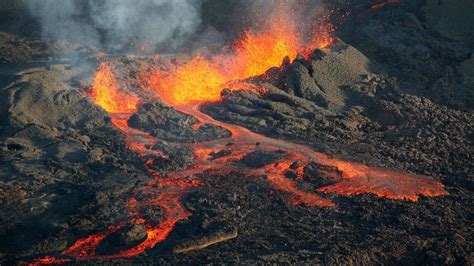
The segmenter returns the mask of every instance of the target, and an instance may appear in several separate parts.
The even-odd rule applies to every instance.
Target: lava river
[[[266,31],[255,34],[249,31],[245,33],[240,41],[235,45],[233,53],[208,58],[198,54],[186,63],[165,72],[157,69],[143,74],[145,81],[142,89],[153,93],[178,111],[194,116],[199,122],[192,127],[197,131],[203,124],[211,124],[225,129],[230,132],[231,137],[196,143],[182,144],[195,151],[192,167],[159,175],[159,169],[154,169],[154,161],[158,158],[167,156],[166,153],[148,148],[160,140],[147,133],[128,126],[128,119],[136,112],[140,102],[138,96],[127,94],[125,88],[120,88],[113,74],[113,64],[102,62],[94,77],[90,95],[92,101],[109,113],[112,122],[123,134],[126,139],[127,147],[143,159],[145,167],[150,174],[151,180],[148,185],[135,191],[133,196],[125,204],[132,218],[128,221],[110,226],[107,230],[84,237],[78,240],[57,258],[47,257],[31,262],[35,264],[60,263],[72,259],[80,260],[134,257],[164,240],[173,229],[177,222],[188,218],[191,214],[179,201],[189,188],[203,185],[197,176],[207,170],[222,173],[234,170],[245,173],[250,176],[265,176],[275,190],[282,191],[288,204],[297,205],[303,204],[309,207],[331,207],[336,204],[324,196],[326,192],[342,195],[356,195],[366,193],[395,200],[417,201],[419,196],[439,196],[448,194],[443,185],[431,177],[409,174],[352,162],[338,160],[322,153],[317,152],[306,146],[264,136],[253,132],[243,127],[218,121],[200,111],[200,105],[220,101],[220,93],[225,88],[254,90],[261,94],[265,92],[256,85],[251,85],[238,81],[246,78],[262,74],[271,67],[279,67],[285,57],[295,58],[298,53],[306,54],[316,48],[323,48],[332,42],[329,36],[330,25],[322,25],[312,41],[303,40],[290,22],[281,17],[272,21]],[[144,224],[147,230],[147,237],[142,243],[114,254],[102,255],[96,253],[96,249],[103,239],[130,223]],[[293,179],[288,178],[284,175],[291,171],[298,180],[303,177],[303,168],[311,162],[320,165],[319,171],[326,176],[332,176],[335,182],[316,191],[310,192],[300,190]],[[254,151],[272,152],[277,151],[285,151],[285,155],[277,161],[258,168],[250,168],[236,162]],[[138,208],[151,205],[157,206],[163,210],[163,218],[158,224],[147,220],[139,215]]]

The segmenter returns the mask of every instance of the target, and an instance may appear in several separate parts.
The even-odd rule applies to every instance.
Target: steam
[[[106,52],[113,51],[135,51],[142,45],[148,48],[158,47],[159,52],[168,51],[199,50],[203,48],[211,50],[216,50],[239,37],[244,29],[258,30],[267,26],[266,21],[272,18],[275,13],[283,13],[290,14],[291,21],[298,21],[298,30],[310,34],[316,20],[321,18],[324,8],[321,0],[216,0],[81,0],[23,0],[32,15],[39,23],[43,37],[58,40],[66,40],[72,43],[87,45],[98,48]]]
[[[27,0],[25,2],[34,18],[38,20],[41,26],[43,37],[55,39],[61,39],[109,50],[126,50],[150,42],[176,48],[185,42],[186,38],[196,31],[201,22],[200,14],[201,0],[142,0],[138,1],[122,0],[107,1],[101,0],[88,0],[84,1],[68,0]]]

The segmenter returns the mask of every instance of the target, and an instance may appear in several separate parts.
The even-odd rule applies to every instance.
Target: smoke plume
[[[144,43],[165,44],[170,47],[179,47],[199,26],[201,22],[200,14],[201,0],[142,0],[138,1],[122,0],[107,1],[101,0],[87,0],[83,1],[69,0],[27,0],[25,2],[34,18],[38,20],[41,26],[43,36],[48,38],[61,39],[93,46],[103,49],[112,50],[126,50]]]

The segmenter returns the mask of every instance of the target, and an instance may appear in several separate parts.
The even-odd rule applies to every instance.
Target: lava
[[[53,264],[62,264],[66,263],[70,261],[70,259],[57,258],[48,256],[49,257],[47,257],[36,259],[27,264],[30,266],[35,266]]]
[[[94,102],[105,110],[110,113],[123,113],[132,112],[136,111],[136,107],[138,102],[138,98],[134,96],[125,94],[119,91],[117,87],[117,83],[109,65],[103,62],[99,66],[99,68],[94,77],[90,95]]]
[[[226,81],[224,74],[213,64],[200,55],[199,55],[184,65],[179,67],[170,75],[164,75],[156,71],[150,76],[149,83],[154,85],[159,89],[160,95],[164,101],[175,104],[179,104],[195,102],[210,101],[214,101],[220,99],[220,93]],[[179,90],[174,90],[175,87],[179,87]]]
[[[125,135],[127,147],[143,159],[145,168],[152,179],[147,186],[137,189],[125,205],[129,212],[131,219],[117,225],[112,225],[106,230],[81,238],[61,254],[65,260],[73,258],[78,260],[91,259],[126,258],[136,256],[164,241],[178,222],[188,218],[191,214],[180,202],[181,197],[192,187],[203,186],[196,176],[205,171],[226,172],[234,170],[246,173],[250,176],[265,176],[274,189],[281,192],[289,204],[298,205],[330,207],[336,204],[323,196],[326,192],[344,195],[355,195],[365,193],[396,200],[406,200],[417,201],[419,195],[432,196],[448,195],[443,185],[431,177],[414,175],[335,159],[325,154],[317,152],[306,146],[260,135],[240,126],[226,123],[216,120],[200,111],[200,105],[220,100],[222,90],[226,88],[233,90],[242,89],[253,90],[263,93],[264,89],[241,80],[263,74],[272,67],[279,67],[286,56],[293,59],[299,54],[304,54],[314,49],[327,46],[331,41],[329,33],[331,26],[325,25],[317,28],[321,31],[310,42],[311,47],[302,45],[302,36],[298,35],[295,27],[287,17],[277,17],[269,21],[270,25],[260,32],[246,31],[241,40],[236,43],[232,52],[207,58],[200,54],[190,60],[167,71],[163,71],[157,68],[141,75],[144,80],[143,90],[156,92],[157,96],[178,111],[194,116],[199,122],[192,127],[196,130],[203,124],[211,124],[226,129],[231,133],[231,137],[190,144],[178,144],[194,149],[194,158],[192,167],[161,175],[153,166],[154,159],[167,156],[162,152],[149,149],[160,140],[145,132],[132,128],[128,124],[128,119],[137,109],[139,97],[128,94],[121,90],[113,73],[113,67],[105,62],[101,63],[94,77],[90,92],[90,96],[94,103],[108,112],[113,124]],[[121,229],[125,224],[144,224],[148,235],[142,243],[114,254],[96,254],[97,246],[111,234]],[[296,180],[302,180],[304,173],[304,167],[311,162],[334,169],[334,171],[321,170],[321,174],[334,175],[336,183],[322,187],[313,192],[299,189]],[[247,155],[256,151],[272,152],[284,151],[285,155],[275,161],[258,168],[248,167],[239,162]],[[139,208],[144,206],[157,206],[162,210],[163,216],[160,222],[149,221],[140,215]],[[62,258],[48,257],[34,261],[36,263],[62,262]],[[288,172],[292,172],[296,176],[295,180],[284,176]],[[228,147],[229,141],[235,144]]]
[[[268,20],[265,29],[253,31],[249,30],[245,31],[241,39],[233,45],[233,51],[223,54],[214,55],[209,59],[200,54],[196,55],[193,59],[171,71],[163,71],[157,68],[150,73],[146,73],[145,79],[148,87],[156,91],[163,100],[172,105],[195,104],[220,100],[220,92],[225,88],[232,89],[236,87],[232,83],[255,76],[263,74],[273,67],[280,67],[285,57],[295,59],[298,54],[308,55],[316,48],[324,48],[333,41],[329,34],[333,29],[330,23],[323,23],[316,28],[312,38],[308,40],[299,34],[293,21],[287,14],[279,13]],[[241,86],[237,89],[255,89],[254,86]]]

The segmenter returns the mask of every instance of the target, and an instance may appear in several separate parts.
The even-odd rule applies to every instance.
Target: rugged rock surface
[[[129,224],[118,231],[113,233],[104,240],[97,248],[97,252],[104,255],[113,254],[119,251],[138,245],[146,239],[147,235],[146,227],[142,224]]]
[[[197,120],[192,116],[177,111],[173,108],[157,102],[142,104],[137,113],[133,114],[129,120],[129,125],[133,127],[150,133],[156,137],[166,141],[177,142],[198,142],[207,141],[212,139],[228,137],[230,136],[230,132],[216,126],[208,124],[199,125]],[[193,126],[200,126],[195,129]]]

